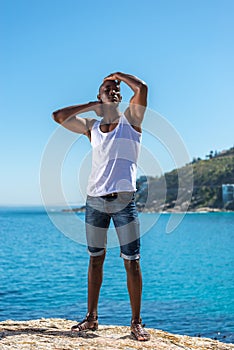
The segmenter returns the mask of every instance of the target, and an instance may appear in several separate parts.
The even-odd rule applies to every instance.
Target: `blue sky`
[[[182,138],[191,158],[199,156],[203,158],[211,150],[222,150],[233,146],[234,106],[234,47],[233,43],[234,31],[234,2],[230,0],[150,0],[143,2],[121,0],[117,2],[61,0],[54,1],[2,0],[0,4],[0,34],[1,54],[0,59],[1,81],[0,85],[1,119],[1,135],[0,139],[1,159],[0,205],[41,204],[39,180],[40,165],[44,149],[57,126],[50,117],[52,111],[60,107],[95,100],[98,87],[105,76],[112,72],[121,71],[136,75],[146,81],[149,87],[148,107],[159,113],[169,122]],[[71,169],[75,162],[82,162],[79,152],[80,146],[85,153],[89,152],[89,142],[83,138],[66,159],[67,166],[64,170],[64,185],[67,189],[68,200],[72,202],[78,201],[77,192],[73,190],[73,182],[77,174]],[[157,142],[152,148],[150,138],[146,133],[143,137],[145,147],[150,148],[163,170],[169,170],[173,166]],[[128,100],[131,95],[127,88],[123,88],[124,100]]]

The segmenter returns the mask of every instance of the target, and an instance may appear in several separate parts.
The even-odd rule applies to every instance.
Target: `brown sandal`
[[[94,331],[98,329],[98,317],[88,313],[83,321],[82,321],[76,325],[72,326],[71,330],[74,331],[79,331],[77,332],[90,330]]]
[[[131,334],[137,339],[135,340],[142,341],[148,341],[150,339],[150,335],[144,328],[145,325],[142,324],[142,320],[141,319],[139,320],[132,320],[131,323]]]

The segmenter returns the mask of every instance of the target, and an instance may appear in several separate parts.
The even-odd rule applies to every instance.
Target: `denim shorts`
[[[121,192],[111,195],[97,197],[87,196],[85,221],[86,225],[86,235],[89,255],[94,256],[99,256],[105,253],[107,242],[107,232],[112,218],[112,220],[118,237],[120,248],[120,256],[128,260],[135,260],[140,258],[140,234],[138,214],[136,209],[134,193],[132,192]]]

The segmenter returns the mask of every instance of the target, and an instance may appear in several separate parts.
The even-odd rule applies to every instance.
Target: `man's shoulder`
[[[99,121],[95,118],[85,118],[86,120],[86,124],[89,130],[91,130],[96,122],[97,122]]]
[[[136,119],[132,118],[131,115],[130,110],[127,108],[125,112],[122,114],[123,118],[123,120],[125,120],[128,125],[132,127],[131,128],[135,131],[136,131],[141,134],[142,130],[141,129],[141,121],[140,124],[138,119]]]

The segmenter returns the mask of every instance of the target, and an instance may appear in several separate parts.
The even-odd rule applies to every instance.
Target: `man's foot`
[[[76,325],[72,326],[71,330],[74,331],[79,331],[77,332],[83,331],[90,330],[94,331],[98,329],[98,317],[88,313],[83,321],[82,321]]]
[[[139,341],[148,341],[150,338],[150,334],[144,329],[144,325],[142,325],[142,323],[141,319],[139,320],[132,320],[131,323],[131,334]]]

